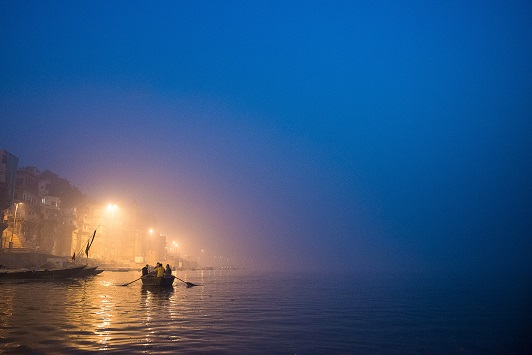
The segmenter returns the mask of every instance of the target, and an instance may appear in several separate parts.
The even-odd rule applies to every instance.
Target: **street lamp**
[[[110,232],[111,237],[110,242],[111,240],[111,255],[114,261],[114,259],[116,252],[116,244],[114,238],[114,215],[115,211],[118,207],[118,206],[114,204],[110,204],[107,206],[107,210],[111,212],[111,227],[110,225],[111,234]]]
[[[111,212],[111,230],[113,230],[114,218],[114,213],[118,206],[113,204],[109,204],[107,207],[107,210]]]
[[[110,204],[107,206],[107,210],[110,211],[111,211],[111,212],[114,217],[114,212],[118,207],[118,206],[114,204]]]
[[[10,242],[9,243],[9,248],[11,249],[13,245],[14,232],[16,227],[16,217],[18,208],[20,203],[15,203],[15,208],[14,217],[12,233]]]
[[[175,256],[177,253],[177,249],[178,245],[176,241],[173,241],[172,245],[173,244],[172,254]]]
[[[154,229],[150,227],[147,231],[147,235],[145,235],[145,243],[143,256],[147,259],[149,257],[153,257],[153,239]]]

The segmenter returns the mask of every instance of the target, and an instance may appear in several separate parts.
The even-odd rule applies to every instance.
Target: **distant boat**
[[[170,275],[166,275],[163,277],[145,276],[141,278],[143,285],[144,286],[165,287],[172,287],[175,277],[176,276]]]
[[[70,267],[64,268],[54,269],[32,270],[16,270],[0,271],[0,279],[63,279],[67,278],[74,277],[82,271],[87,265],[81,265],[79,266]]]
[[[107,266],[109,267],[105,267],[106,272],[107,271],[116,272],[127,272],[135,270],[139,270],[137,268],[121,267],[115,267]]]

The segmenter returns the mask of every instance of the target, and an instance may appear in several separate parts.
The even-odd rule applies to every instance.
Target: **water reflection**
[[[150,298],[169,299],[173,296],[174,292],[174,288],[172,287],[163,288],[159,287],[150,286],[142,285],[141,290],[141,300],[147,299],[148,297]]]
[[[116,287],[139,277],[138,273],[106,273],[92,280],[60,282],[18,282],[0,283],[0,352],[76,353],[102,351],[125,353],[313,353],[349,353],[353,352],[386,353],[488,353],[492,352],[527,353],[512,345],[526,332],[532,310],[528,288],[522,289],[523,282],[494,294],[485,286],[480,294],[474,284],[442,285],[438,280],[420,283],[415,280],[346,279],[340,276],[328,275],[328,283],[313,275],[240,275],[208,270],[176,274],[183,279],[203,286],[188,288],[182,283],[175,283],[173,288],[164,289],[144,287],[139,283]],[[509,325],[506,330],[499,328],[497,324]]]

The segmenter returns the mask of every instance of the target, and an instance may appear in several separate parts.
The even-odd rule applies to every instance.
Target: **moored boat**
[[[87,266],[85,265],[81,265],[79,266],[69,267],[65,268],[53,269],[29,270],[9,270],[0,272],[0,279],[62,279],[76,276],[79,273]]]
[[[143,285],[144,286],[165,287],[172,287],[175,277],[176,276],[170,275],[166,275],[163,277],[157,277],[153,276],[149,275],[151,276],[145,276],[141,278]]]
[[[93,266],[89,267],[86,267],[83,269],[78,273],[73,276],[73,277],[78,278],[88,277],[97,275],[103,272],[105,270],[101,269],[98,269],[98,266]]]
[[[31,278],[48,279],[62,279],[76,276],[78,274],[84,269],[85,269],[86,265],[77,266],[57,269],[53,269],[35,270]]]
[[[32,278],[33,274],[34,274],[34,270],[8,270],[4,271],[0,271],[0,279],[23,279]]]

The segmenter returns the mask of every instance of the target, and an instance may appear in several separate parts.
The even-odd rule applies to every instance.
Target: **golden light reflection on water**
[[[0,285],[0,339],[9,339],[9,346],[48,351],[54,353],[63,353],[79,351],[113,351],[124,348],[134,348],[143,351],[173,343],[181,347],[197,343],[198,332],[208,331],[213,324],[202,324],[208,316],[209,311],[202,304],[206,297],[203,286],[188,288],[181,282],[176,282],[171,289],[157,289],[143,287],[140,282],[119,287],[139,277],[137,272],[121,273],[105,272],[99,276],[92,279],[82,280],[13,283]],[[210,272],[197,271],[176,275],[182,279],[199,284],[208,283]]]
[[[99,342],[100,346],[99,350],[107,350],[109,342],[111,338],[111,332],[109,329],[111,326],[111,321],[113,317],[114,304],[111,300],[111,297],[108,295],[100,294],[99,309],[96,313],[100,321],[100,322],[97,326],[96,334],[100,337]]]
[[[141,304],[144,311],[144,324],[148,325],[146,334],[143,345],[147,346],[151,343],[155,332],[154,328],[149,326],[153,320],[151,312],[152,312],[151,308],[152,302],[152,295],[146,292],[146,291],[143,287],[141,294]]]

